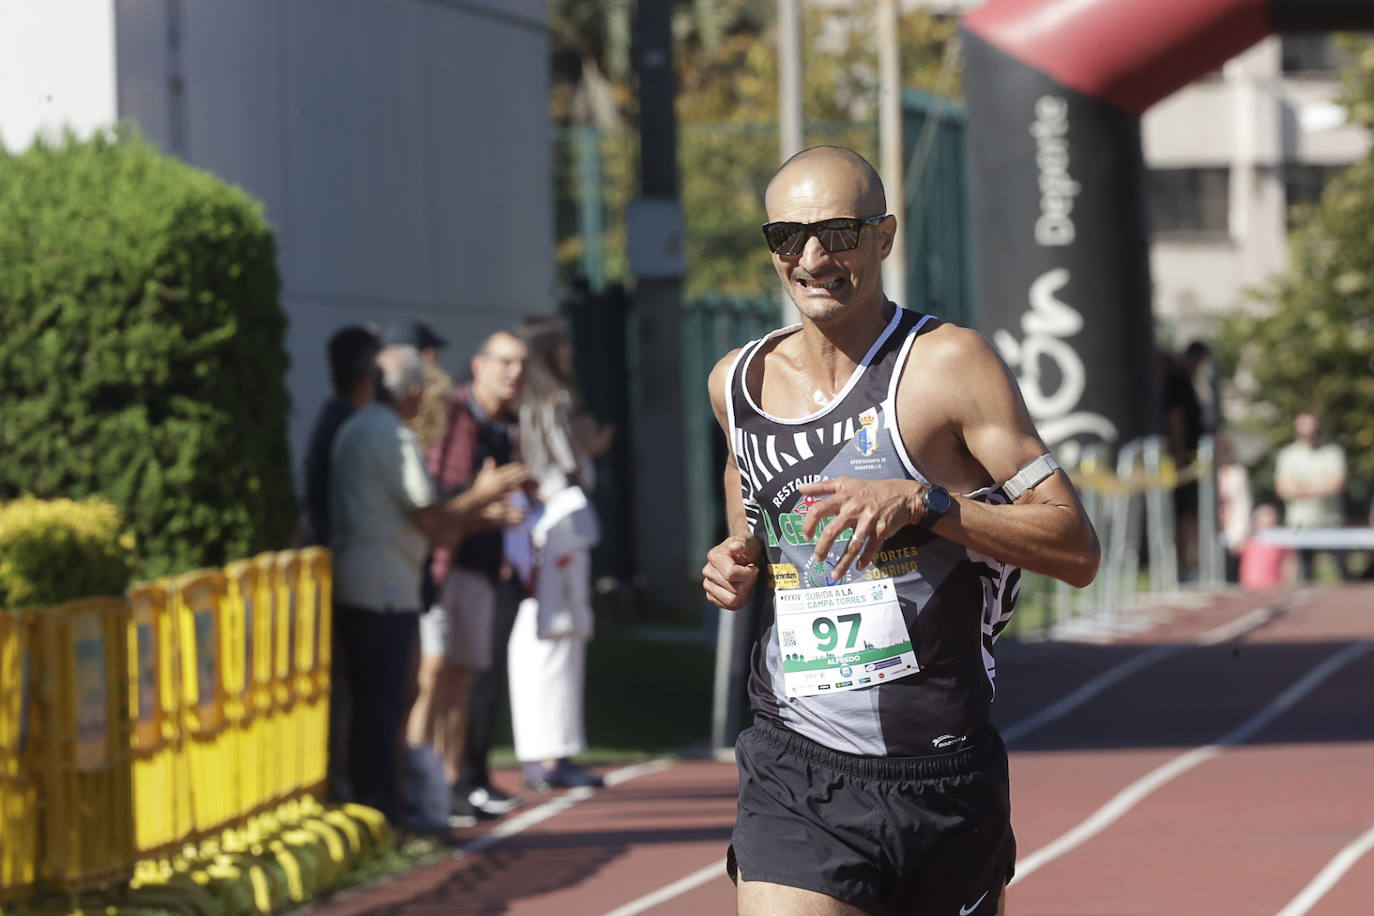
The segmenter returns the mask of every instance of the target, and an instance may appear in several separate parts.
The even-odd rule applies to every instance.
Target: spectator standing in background
[[[330,454],[337,431],[354,411],[371,402],[376,392],[376,358],[382,346],[377,335],[370,327],[350,325],[336,331],[328,340],[327,351],[333,394],[322,406],[310,435],[304,464],[306,523],[305,544],[329,546],[330,481]]]
[[[337,330],[327,342],[327,351],[333,394],[323,405],[310,435],[304,466],[305,494],[305,521],[304,544],[330,546],[330,486],[331,452],[338,430],[353,413],[373,400],[376,392],[376,358],[381,347],[377,334],[367,326],[350,325]],[[348,691],[349,679],[336,627],[332,636],[330,708],[327,789],[331,797],[341,799],[352,797],[352,788],[348,770],[348,726],[351,698]]]
[[[1222,434],[1217,437],[1217,458],[1218,518],[1220,532],[1226,551],[1226,582],[1239,582],[1239,568],[1241,553],[1250,530],[1253,498],[1247,467],[1235,458],[1233,442],[1228,435]]]
[[[453,785],[451,809],[454,818],[463,820],[503,815],[521,802],[492,786],[487,766],[497,708],[506,686],[506,646],[522,591],[504,558],[501,531],[493,529],[473,534],[461,542],[437,543],[430,569],[440,595],[422,621],[418,698],[411,713],[407,739],[413,745],[431,743],[444,761],[446,776]],[[474,381],[453,391],[446,404],[445,434],[428,451],[426,461],[442,493],[462,492],[484,466],[507,468],[517,487],[526,477],[523,467],[517,464],[515,404],[524,380],[526,344],[507,332],[498,332],[487,339],[470,363]]]
[[[1176,467],[1181,471],[1193,464],[1201,437],[1205,431],[1203,406],[1196,388],[1196,376],[1199,369],[1210,356],[1210,348],[1202,341],[1194,341],[1187,346],[1179,359],[1172,362],[1164,380],[1162,399],[1165,429],[1170,453]],[[1177,485],[1173,493],[1174,501],[1180,581],[1195,581],[1198,567],[1198,482],[1191,481]]]
[[[1321,420],[1314,413],[1302,412],[1294,418],[1295,440],[1282,448],[1277,455],[1274,480],[1277,493],[1284,503],[1284,523],[1286,527],[1299,530],[1342,526],[1344,519],[1342,496],[1346,480],[1346,461],[1344,451],[1338,444],[1321,442]],[[1301,581],[1313,581],[1316,550],[1299,549],[1298,554]],[[1347,578],[1346,557],[1339,551],[1331,553],[1342,578]]]
[[[422,450],[427,453],[444,435],[447,412],[447,401],[454,388],[454,381],[438,362],[438,352],[448,347],[448,342],[437,334],[426,323],[415,321],[410,323],[387,326],[381,339],[385,345],[397,344],[413,346],[420,352],[424,373],[423,389],[419,409],[408,425],[415,431]],[[430,573],[432,555],[426,562],[421,587],[420,607],[427,609],[434,606],[439,594],[439,587]]]
[[[1279,544],[1271,544],[1256,536],[1259,532],[1277,527],[1279,523],[1279,513],[1276,507],[1268,503],[1263,503],[1255,507],[1251,524],[1252,534],[1246,538],[1241,550],[1238,579],[1241,585],[1248,590],[1264,590],[1280,586],[1292,580],[1293,549]]]
[[[1365,580],[1374,580],[1374,551],[1371,551],[1366,554],[1367,563],[1362,578]],[[1368,514],[1366,524],[1374,529],[1374,500],[1371,500]]]
[[[383,335],[384,344],[403,344],[414,346],[420,353],[424,369],[424,384],[420,407],[410,425],[416,432],[421,446],[426,452],[438,442],[445,430],[446,402],[454,387],[454,382],[438,361],[438,352],[448,347],[448,341],[441,337],[427,324],[416,321],[408,324],[388,326]]]
[[[376,400],[355,412],[340,428],[332,450],[331,501],[331,542],[334,553],[333,585],[339,635],[353,698],[349,727],[349,762],[354,798],[394,818],[402,814],[399,776],[405,715],[413,681],[412,662],[418,624],[421,569],[432,542],[451,542],[484,521],[510,490],[490,477],[448,501],[438,501],[416,437],[406,424],[418,409],[424,380],[420,356],[413,346],[388,346],[378,354],[379,380]]]
[[[529,530],[533,548],[532,567],[525,576],[531,596],[521,602],[508,644],[508,668],[514,742],[527,787],[544,791],[552,788],[602,785],[601,779],[570,760],[586,750],[584,703],[586,641],[591,637],[594,623],[591,601],[591,550],[599,538],[599,523],[589,497],[595,482],[594,458],[608,450],[615,429],[600,426],[583,409],[573,373],[573,351],[560,317],[527,318],[516,331],[528,346],[525,383],[519,403],[520,454],[536,486],[541,511]],[[512,558],[519,549],[507,549]]]

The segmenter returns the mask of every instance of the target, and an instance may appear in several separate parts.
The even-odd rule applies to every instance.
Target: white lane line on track
[[[603,777],[606,786],[611,787],[644,776],[670,769],[674,765],[673,761],[667,758],[659,758],[638,764],[631,765],[607,772]]]
[[[1000,732],[1004,742],[1008,745],[1083,705],[1120,681],[1161,660],[1196,645],[1211,646],[1235,639],[1271,621],[1290,606],[1281,604],[1257,609],[1239,618],[1200,634],[1193,644],[1169,644],[1157,646],[1130,658],[1092,678],[1069,694],[1027,718],[1015,723]]]
[[[608,912],[603,916],[634,916],[708,882],[714,878],[726,878],[726,863],[723,857],[714,862],[670,884]]]
[[[1078,847],[1109,827],[1157,789],[1196,766],[1220,754],[1225,748],[1243,743],[1265,727],[1350,662],[1374,650],[1374,640],[1350,645],[1321,662],[1266,706],[1237,727],[1212,743],[1181,754],[1130,784],[1089,817],[1050,843],[1018,861],[1012,885]]]
[[[1297,602],[1286,602],[1258,608],[1232,621],[1218,626],[1199,635],[1196,641],[1200,646],[1213,646],[1235,639],[1270,622],[1292,607]]]
[[[458,857],[474,854],[490,848],[506,838],[520,833],[568,809],[578,803],[595,796],[596,791],[590,788],[580,787],[569,790],[562,795],[530,810],[502,822],[485,834],[462,846],[456,853]],[[624,783],[630,780],[671,768],[674,762],[665,757],[609,771],[602,777],[608,787]]]
[[[1304,916],[1344,875],[1365,854],[1374,848],[1374,826],[1339,852],[1297,896],[1276,915],[1278,916]]]

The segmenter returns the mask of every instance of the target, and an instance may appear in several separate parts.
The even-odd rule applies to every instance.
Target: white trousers
[[[529,597],[520,604],[508,645],[508,673],[515,754],[521,762],[530,762],[572,756],[587,750],[583,714],[586,647],[586,633],[542,639],[538,635],[539,602]]]

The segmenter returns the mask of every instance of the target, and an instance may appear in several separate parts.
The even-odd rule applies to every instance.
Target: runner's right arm
[[[750,531],[741,493],[740,474],[729,439],[730,434],[726,406],[730,370],[739,351],[733,350],[720,360],[710,374],[708,385],[713,409],[727,441],[727,458],[723,478],[725,509],[728,537],[709,551],[706,565],[702,568],[703,588],[710,601],[725,610],[739,610],[748,604],[758,576],[763,544]]]

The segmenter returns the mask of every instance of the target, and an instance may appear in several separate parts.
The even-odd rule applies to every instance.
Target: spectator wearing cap
[[[427,451],[441,439],[445,433],[446,411],[445,404],[454,387],[454,381],[438,362],[437,352],[447,347],[448,342],[437,334],[425,323],[417,321],[388,327],[383,337],[384,343],[414,346],[419,352],[423,361],[424,373],[423,392],[418,412],[409,423],[419,439],[421,447]]]

